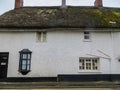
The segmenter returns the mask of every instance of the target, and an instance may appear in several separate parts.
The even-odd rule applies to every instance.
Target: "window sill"
[[[91,70],[85,71],[87,70],[79,70],[78,73],[102,73],[100,71],[96,70],[95,71]]]
[[[90,39],[86,40],[88,39],[84,39],[83,42],[92,42],[92,40]]]
[[[47,41],[36,41],[36,43],[47,43]]]
[[[32,70],[20,70],[19,72],[23,75],[29,74],[28,73]]]

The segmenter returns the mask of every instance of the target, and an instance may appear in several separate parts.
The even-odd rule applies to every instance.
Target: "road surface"
[[[54,89],[0,89],[1,90],[120,90],[120,88],[63,88],[59,89],[61,88],[58,88]]]

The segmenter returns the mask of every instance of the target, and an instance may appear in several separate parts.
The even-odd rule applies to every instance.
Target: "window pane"
[[[89,63],[89,70],[91,70],[91,63]]]
[[[22,65],[22,70],[26,70],[26,65]]]
[[[84,39],[90,39],[90,32],[84,32]]]
[[[90,62],[91,60],[90,59],[86,59],[86,62]]]
[[[79,69],[82,69],[82,63],[79,63]]]
[[[42,37],[41,32],[39,32],[37,38],[38,36],[38,41],[41,41],[41,35]]]
[[[89,63],[86,63],[86,69],[89,70]]]
[[[22,64],[27,64],[26,61],[27,60],[22,60]]]
[[[46,32],[43,32],[43,41],[46,41]]]
[[[99,59],[93,59],[92,63],[93,67],[93,70],[97,70],[98,68],[98,61],[97,60]]]
[[[89,34],[91,32],[84,32],[84,34]]]
[[[84,70],[84,59],[80,59],[79,62],[79,68],[80,70]]]
[[[85,39],[89,39],[90,37],[85,35],[84,38]]]
[[[28,55],[28,59],[30,59],[31,58],[29,53]]]
[[[29,61],[28,59],[27,64],[30,64],[30,60]]]
[[[28,63],[27,68],[27,70],[30,70],[30,65]]]
[[[22,59],[27,59],[27,54],[23,54],[22,57]]]

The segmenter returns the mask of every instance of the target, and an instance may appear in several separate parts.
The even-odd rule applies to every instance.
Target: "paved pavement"
[[[24,90],[101,90],[100,88],[102,88],[102,90],[116,90],[120,90],[120,82],[106,82],[100,81],[98,82],[0,82],[0,90],[5,90],[9,89],[14,90],[21,90],[19,89]]]

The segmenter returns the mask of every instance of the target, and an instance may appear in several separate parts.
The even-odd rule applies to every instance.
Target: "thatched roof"
[[[18,9],[12,10],[0,16],[0,27],[3,28],[9,27],[16,28],[120,28],[120,9],[114,8],[106,8],[88,7],[69,7],[65,9],[64,7],[64,9],[57,7],[50,7],[52,8],[44,7],[23,7]]]

